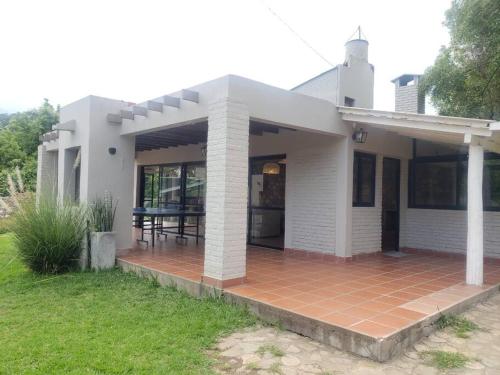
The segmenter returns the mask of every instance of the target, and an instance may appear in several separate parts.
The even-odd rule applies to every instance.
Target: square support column
[[[221,288],[243,283],[246,275],[247,210],[248,184],[249,113],[245,105],[235,102],[228,98],[223,98],[210,105],[208,121],[207,162],[207,188],[205,250],[205,258],[203,282]]]
[[[483,199],[482,193],[483,173],[483,164],[484,156],[483,147],[476,143],[470,143],[469,148],[467,191],[467,244],[466,267],[466,283],[470,285],[482,285],[483,281]]]
[[[335,255],[347,259],[352,257],[352,218],[353,174],[353,159],[354,151],[352,141],[349,136],[339,140],[336,152],[337,169],[336,178],[336,192],[335,196],[336,202],[336,242]]]
[[[39,202],[42,197],[46,199],[56,199],[58,188],[57,184],[58,164],[58,155],[57,151],[48,152],[46,145],[39,145],[38,148],[37,179],[36,188],[36,201]]]

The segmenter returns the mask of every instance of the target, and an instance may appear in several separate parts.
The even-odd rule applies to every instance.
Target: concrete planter
[[[91,232],[91,249],[90,253],[91,259],[91,268],[95,270],[111,268],[115,266],[116,249],[115,232]]]

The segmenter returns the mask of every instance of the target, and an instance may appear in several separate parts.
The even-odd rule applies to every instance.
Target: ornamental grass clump
[[[109,192],[105,192],[104,198],[97,198],[89,205],[90,221],[91,230],[95,232],[112,232],[113,228],[116,211],[117,206]]]
[[[21,258],[27,267],[37,273],[60,273],[68,271],[77,267],[82,249],[82,243],[87,231],[86,219],[86,211],[84,207],[67,204],[58,204],[55,199],[42,199],[37,203],[33,199],[24,202],[13,216],[13,221],[11,228]]]

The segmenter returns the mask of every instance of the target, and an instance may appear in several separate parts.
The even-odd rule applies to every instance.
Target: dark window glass
[[[353,206],[374,206],[375,194],[375,175],[376,159],[375,155],[361,153],[356,151],[354,155],[353,184]]]
[[[457,201],[457,162],[433,162],[431,163],[416,163],[415,172],[415,199],[414,201],[417,206],[444,206],[455,205]]]
[[[484,203],[485,208],[496,209],[500,209],[500,159],[491,159],[489,160],[485,160],[484,163],[483,193],[483,197]]]
[[[468,164],[465,158],[458,156],[456,160],[449,160],[449,157],[439,157],[417,159],[414,161],[410,162],[409,185],[410,190],[409,202],[409,206],[419,208],[450,209],[467,209],[467,174]],[[500,158],[494,154],[486,154],[484,162],[483,179],[483,202],[485,210],[500,210]]]
[[[351,98],[346,96],[344,99],[344,106],[349,107],[354,107],[355,105],[355,99]]]

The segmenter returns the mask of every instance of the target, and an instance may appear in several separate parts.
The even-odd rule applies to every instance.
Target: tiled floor
[[[436,312],[477,294],[492,285],[500,283],[500,265],[487,263],[485,267],[485,287],[464,286],[465,265],[463,260],[441,256],[414,254],[396,258],[380,254],[364,257],[348,263],[343,263],[286,255],[281,251],[252,247],[247,248],[247,283],[228,288],[224,292],[245,297],[318,320],[374,337],[386,337]],[[139,247],[119,255],[120,259],[155,270],[168,273],[199,282],[203,271],[203,244],[196,246],[191,238],[186,246],[169,239],[158,243],[154,250]]]

